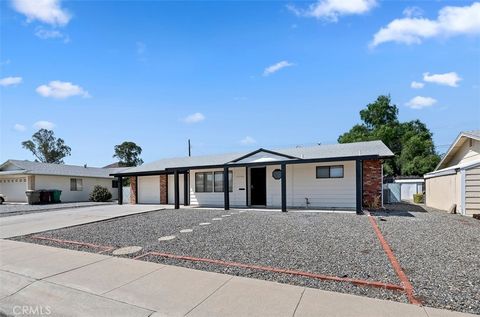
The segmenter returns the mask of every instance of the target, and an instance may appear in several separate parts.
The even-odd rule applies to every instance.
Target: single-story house
[[[480,130],[470,131],[460,133],[433,172],[424,175],[426,186],[426,205],[435,208],[446,211],[455,209],[457,213],[465,215],[471,215],[480,213]]]
[[[199,156],[164,159],[111,174],[119,178],[119,184],[124,177],[130,177],[131,187],[131,204],[174,204],[177,209],[181,205],[224,207],[227,211],[231,206],[240,208],[251,207],[281,208],[283,212],[290,208],[302,208],[349,209],[361,212],[363,207],[380,207],[382,203],[382,160],[392,157],[393,153],[380,141],[354,143],[292,148],[274,151],[261,148],[253,152],[204,156]]]
[[[100,168],[81,166],[35,162],[24,160],[9,160],[0,165],[0,193],[6,196],[6,202],[26,202],[27,200],[25,191],[29,190],[52,189],[57,189],[62,191],[61,198],[61,202],[75,202],[88,201],[91,193],[95,185],[100,185],[107,188],[112,194],[112,199],[118,199],[118,184],[116,179],[109,174],[125,170],[125,168]]]

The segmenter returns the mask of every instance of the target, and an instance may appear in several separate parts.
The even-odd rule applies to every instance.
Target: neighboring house
[[[440,162],[434,171],[425,175],[426,187],[426,205],[432,207],[443,210],[450,210],[455,209],[457,213],[465,215],[471,215],[480,213],[480,130],[470,131],[460,133]]]
[[[309,146],[274,151],[261,149],[248,153],[244,153],[165,159],[129,169],[112,175],[118,177],[131,177],[131,203],[146,204],[174,204],[177,209],[180,204],[196,206],[214,206],[229,209],[230,205],[237,207],[259,207],[280,208],[285,211],[289,208],[319,208],[361,211],[363,206],[380,207],[382,202],[382,159],[393,157],[393,153],[380,141],[344,144]],[[224,190],[223,183],[228,184]]]
[[[389,203],[394,203],[404,201],[413,201],[413,195],[423,193],[424,189],[424,181],[423,177],[415,176],[399,176],[395,177],[388,177],[384,178],[384,202]]]
[[[67,202],[88,201],[91,193],[95,185],[100,185],[108,188],[112,195],[112,199],[117,199],[118,195],[118,181],[108,174],[125,170],[125,168],[99,168],[58,164],[54,164],[35,162],[24,160],[9,160],[0,165],[0,193],[5,194],[7,202],[27,202],[25,190],[55,189],[62,190],[61,199],[62,202]]]

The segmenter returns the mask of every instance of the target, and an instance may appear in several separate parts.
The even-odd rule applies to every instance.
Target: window
[[[316,169],[316,178],[343,178],[344,176],[344,169],[343,165],[339,165],[335,166],[317,166]]]
[[[119,180],[112,180],[112,188],[118,188],[118,183],[119,185],[118,181]]]
[[[83,180],[81,179],[75,178],[71,178],[70,181],[70,190],[73,191],[82,191],[83,189]]]
[[[195,191],[198,192],[213,192],[213,173],[211,172],[202,172],[200,173],[195,173]]]
[[[214,175],[215,179],[214,180],[215,182],[214,187],[214,191],[217,192],[222,192],[224,191],[223,184],[223,171],[219,172],[215,172]],[[229,171],[229,192],[232,192],[233,190],[233,172],[231,171]]]

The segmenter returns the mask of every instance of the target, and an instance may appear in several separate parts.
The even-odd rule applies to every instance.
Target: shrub
[[[414,203],[423,203],[424,201],[424,195],[422,194],[415,194],[414,193],[413,198]]]
[[[110,200],[112,197],[112,195],[107,188],[103,187],[99,185],[96,185],[90,195],[90,200],[96,202],[104,202]]]

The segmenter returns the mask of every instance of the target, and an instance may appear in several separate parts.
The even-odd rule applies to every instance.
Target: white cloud
[[[187,123],[195,123],[200,122],[204,120],[205,120],[205,116],[201,113],[197,112],[197,113],[192,114],[186,117],[185,117],[183,121]]]
[[[431,74],[427,72],[423,74],[423,80],[426,82],[435,83],[441,85],[446,85],[452,87],[458,87],[458,82],[463,79],[461,78],[460,78],[456,72],[452,72],[441,74],[433,74],[429,75]]]
[[[13,128],[15,128],[13,129],[19,132],[22,132],[26,130],[26,127],[24,125],[20,124],[16,123],[18,124],[15,124]]]
[[[415,89],[419,89],[423,88],[425,84],[421,82],[412,81],[410,87],[411,85],[411,88]]]
[[[253,138],[249,136],[247,136],[241,140],[240,143],[243,145],[248,145],[255,144],[257,141]]]
[[[420,44],[424,39],[436,37],[448,37],[458,35],[471,35],[480,34],[480,2],[476,2],[469,6],[461,7],[448,6],[441,9],[436,20],[414,17],[407,17],[393,20],[387,26],[382,28],[375,34],[370,46],[373,47],[386,42],[394,42],[406,44]]]
[[[423,14],[423,10],[420,8],[416,6],[411,6],[413,7],[408,7],[403,10],[403,14],[407,17],[421,17]]]
[[[70,13],[61,7],[60,0],[12,0],[12,7],[18,12],[25,15],[27,17],[27,21],[30,22],[37,20],[41,22],[56,26],[61,26],[66,25],[70,21],[71,17]]]
[[[377,5],[377,0],[319,0],[319,1],[311,5],[306,9],[300,9],[292,5],[286,7],[298,16],[312,17],[329,21],[336,22],[340,16],[347,15],[356,15],[363,14],[369,11]]]
[[[277,63],[266,68],[265,69],[263,73],[264,76],[268,76],[286,67],[290,67],[295,65],[294,64],[284,60]]]
[[[52,130],[55,126],[55,124],[51,122],[47,121],[36,121],[38,122],[34,123],[33,127],[37,129],[45,129]]]
[[[8,86],[17,85],[21,83],[22,81],[22,77],[7,77],[0,79],[0,86]]]
[[[44,97],[49,97],[57,99],[63,99],[74,96],[90,97],[89,93],[79,86],[73,84],[69,82],[56,81],[52,81],[46,85],[42,85],[36,88],[36,92]]]
[[[64,43],[66,43],[70,42],[70,40],[69,36],[55,29],[47,29],[40,27],[36,29],[35,34],[38,38],[43,39],[63,39]]]
[[[413,109],[420,109],[432,106],[437,103],[437,100],[433,98],[430,97],[416,96],[406,103],[407,106]]]

